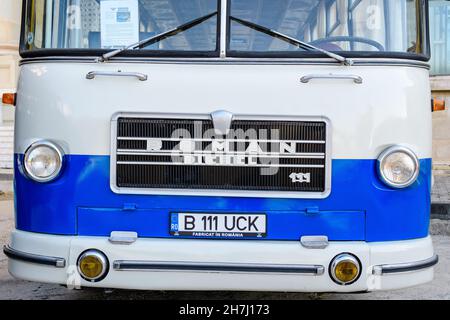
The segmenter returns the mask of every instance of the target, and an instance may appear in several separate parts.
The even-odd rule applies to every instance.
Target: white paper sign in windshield
[[[109,48],[113,49],[118,48],[122,48],[131,44],[139,41],[139,15],[138,0],[103,0],[101,3],[101,44],[102,48]]]

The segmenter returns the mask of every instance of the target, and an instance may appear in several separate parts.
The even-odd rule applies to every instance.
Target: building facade
[[[438,0],[430,0],[430,38],[432,54],[430,77],[433,97],[437,99],[441,99],[446,102],[447,110],[434,113],[433,118],[433,157],[436,165],[446,164],[450,163],[450,114],[448,110],[450,106],[450,1]]]
[[[18,48],[20,29],[21,1],[15,0],[1,0],[0,3],[0,95],[4,92],[10,92],[15,90],[18,76],[18,63],[19,59]],[[14,107],[1,105],[0,112],[0,169],[7,168],[12,168],[13,136]]]

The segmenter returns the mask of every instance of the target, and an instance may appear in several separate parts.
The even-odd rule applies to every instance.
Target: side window
[[[340,24],[340,18],[338,12],[338,1],[336,0],[332,0],[327,2],[326,9],[326,14],[327,36],[332,36],[333,34],[339,26]]]
[[[429,2],[430,6],[430,35],[431,49],[433,53],[430,63],[431,63],[431,75],[449,75],[450,73],[450,2],[444,1],[433,0]]]
[[[310,27],[307,23],[307,25],[305,25],[303,35],[304,33],[304,41],[309,42],[311,41],[311,32]]]
[[[318,34],[318,39],[325,38],[326,36],[326,6],[325,1],[321,1],[319,4],[317,12],[317,16]]]
[[[44,15],[46,3],[48,1],[42,0],[35,0],[34,6],[36,7],[32,8],[29,4],[27,9],[28,9],[30,13],[28,16],[28,31],[25,35],[25,40],[24,38],[26,44],[29,49],[33,49],[37,48],[38,49],[43,48],[44,44]]]
[[[357,37],[365,37],[374,40],[383,45],[386,45],[386,36],[385,31],[386,27],[385,22],[385,9],[384,7],[385,1],[381,0],[355,0],[350,8],[350,14],[352,18],[350,28],[351,35]],[[352,50],[364,51],[365,50],[369,51],[376,50],[374,47],[363,43],[352,43]]]

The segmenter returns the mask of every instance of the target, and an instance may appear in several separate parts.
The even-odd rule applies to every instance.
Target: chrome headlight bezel
[[[80,276],[85,280],[91,282],[98,282],[104,279],[107,275],[108,274],[110,265],[107,256],[102,252],[98,250],[94,249],[89,249],[85,251],[78,257],[77,262],[77,269]],[[87,256],[91,256],[97,259],[100,264],[101,264],[102,268],[101,272],[97,276],[90,278],[86,276],[83,272],[81,268],[81,263],[84,258],[89,257]]]
[[[333,258],[333,259],[330,264],[329,269],[329,273],[331,277],[334,282],[340,285],[347,286],[353,284],[358,281],[361,275],[362,268],[360,260],[354,255],[350,253],[342,253]],[[343,262],[348,262],[352,264],[353,264],[357,271],[357,273],[355,277],[351,280],[347,282],[344,282],[339,279],[338,278],[336,274],[336,267],[341,263],[345,263]]]
[[[403,189],[408,187],[415,183],[419,175],[420,169],[420,163],[418,158],[416,154],[410,149],[404,146],[396,145],[388,148],[382,152],[378,158],[377,164],[377,168],[378,174],[383,183],[390,187],[397,189]],[[414,162],[415,168],[413,175],[409,179],[403,183],[396,183],[388,179],[382,169],[384,163],[389,156],[394,153],[401,153],[405,154],[410,157],[410,159]]]
[[[23,163],[23,170],[27,177],[37,182],[44,183],[52,181],[56,179],[60,176],[63,166],[64,156],[64,152],[61,147],[54,143],[50,141],[46,140],[42,140],[34,143],[30,145],[24,154]],[[40,177],[34,174],[31,169],[28,165],[28,159],[32,151],[40,147],[46,147],[54,151],[59,161],[55,170],[52,174],[46,177]]]

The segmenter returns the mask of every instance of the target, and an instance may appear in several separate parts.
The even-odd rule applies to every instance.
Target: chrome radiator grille
[[[173,189],[192,190],[278,191],[283,192],[325,193],[327,186],[327,123],[323,121],[295,121],[288,118],[281,120],[259,120],[236,118],[231,124],[229,132],[226,136],[216,135],[213,122],[210,118],[179,118],[149,117],[143,116],[118,116],[113,127],[112,184],[117,191],[124,190],[141,192],[146,190],[150,193],[155,190],[169,190]]]

